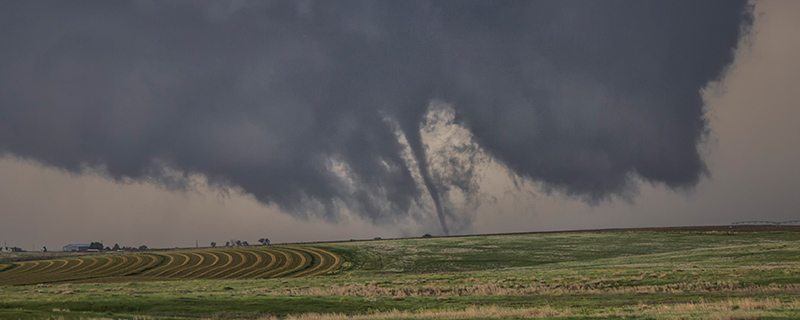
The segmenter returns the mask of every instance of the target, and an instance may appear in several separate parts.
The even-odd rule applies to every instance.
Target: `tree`
[[[230,246],[230,242],[228,241],[226,241],[225,246],[228,247]]]
[[[215,247],[216,247],[217,243],[212,241],[210,244],[212,248]]]
[[[146,250],[149,248],[145,245],[142,245],[137,249],[142,250]]]
[[[236,246],[240,246],[242,245],[242,241],[240,240],[235,240],[235,242]]]
[[[47,250],[46,246],[43,246],[43,252],[47,252]]]
[[[242,244],[244,246],[249,246],[249,243],[247,241],[243,241]]]
[[[268,245],[270,244],[270,240],[267,238],[261,238],[257,240],[263,245]]]
[[[120,250],[120,246],[117,244],[115,244],[112,249],[114,251],[118,251]]]
[[[89,248],[90,249],[97,249],[98,251],[102,251],[104,247],[102,243],[100,242],[91,242]]]

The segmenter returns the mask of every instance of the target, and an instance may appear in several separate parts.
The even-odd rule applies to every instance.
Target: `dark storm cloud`
[[[16,155],[75,172],[100,167],[115,179],[149,179],[180,186],[190,174],[201,173],[215,185],[234,187],[295,214],[311,214],[334,219],[344,207],[373,222],[387,223],[414,213],[413,207],[430,194],[443,225],[448,218],[439,194],[449,188],[474,189],[467,178],[432,176],[419,127],[432,99],[451,103],[461,124],[468,128],[481,148],[517,174],[543,183],[546,187],[595,202],[632,189],[635,177],[674,188],[693,187],[706,170],[696,148],[707,130],[700,89],[721,76],[750,17],[744,1],[443,1],[212,1],[19,1],[3,3],[0,15],[0,153]],[[398,130],[406,137],[407,146],[397,138]]]

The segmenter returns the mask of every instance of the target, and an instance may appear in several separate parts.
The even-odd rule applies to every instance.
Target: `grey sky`
[[[723,82],[702,91],[706,106],[691,96],[705,87],[703,80],[694,88],[639,89],[628,76],[651,64],[669,66],[645,58],[625,57],[631,64],[622,74],[596,78],[607,69],[560,70],[561,63],[537,49],[518,48],[542,56],[532,67],[538,72],[511,77],[498,73],[529,61],[489,50],[453,58],[488,62],[435,68],[417,74],[387,67],[398,83],[415,83],[412,89],[356,84],[318,96],[291,97],[293,86],[332,86],[340,76],[352,81],[386,81],[378,71],[357,69],[344,74],[326,71],[332,61],[348,66],[358,62],[344,59],[331,44],[286,40],[285,45],[260,60],[255,49],[229,54],[231,46],[211,49],[211,53],[256,64],[238,64],[190,54],[193,46],[204,47],[206,39],[186,39],[180,48],[170,40],[153,52],[127,52],[153,41],[145,33],[130,31],[123,23],[107,30],[78,26],[60,33],[92,31],[127,36],[114,53],[98,56],[93,46],[105,48],[103,35],[75,37],[83,46],[54,50],[55,63],[43,66],[14,50],[1,66],[17,72],[4,72],[3,83],[15,85],[2,94],[6,133],[13,115],[17,131],[2,146],[6,153],[0,162],[0,233],[12,245],[56,248],[69,242],[103,241],[122,245],[183,246],[237,238],[252,241],[265,235],[276,241],[339,239],[441,233],[418,161],[424,157],[434,189],[448,209],[447,218],[456,232],[495,232],[654,225],[721,224],[743,219],[796,219],[800,176],[795,167],[800,154],[796,142],[799,97],[791,85],[798,82],[797,44],[797,4],[789,1],[758,3],[750,45],[738,51],[735,62]],[[342,29],[366,40],[386,32],[405,42],[404,34],[357,11],[381,9],[359,7],[343,14],[330,7],[332,17],[348,16]],[[448,33],[453,42],[442,50],[469,46],[466,27],[457,19],[480,19],[461,7],[441,26],[419,26]],[[201,7],[199,27],[250,30],[232,22],[237,7]],[[174,30],[156,23],[183,9],[142,2],[134,9],[156,22],[155,31]],[[72,113],[77,109],[46,108],[45,118],[8,102],[77,106],[86,119]],[[558,39],[582,34],[581,24],[572,29],[543,32],[537,41],[559,45]],[[524,80],[547,97],[537,109],[513,107],[539,99],[513,82]],[[331,131],[304,131],[308,117],[317,118],[330,117]],[[512,40],[478,38],[478,43],[514,44],[514,33],[495,29],[490,19],[480,22]],[[658,111],[688,101],[692,106],[676,118]],[[607,28],[594,37],[613,37],[623,31],[606,21],[593,21]],[[260,111],[263,101],[289,105],[292,112]],[[317,51],[319,55],[301,54],[300,64],[290,69],[273,61],[292,61],[293,53]],[[239,85],[206,96],[204,92],[225,82],[234,78]],[[671,73],[677,79],[715,79],[713,70],[702,75]],[[339,99],[337,112],[317,110],[316,103]],[[415,138],[430,146],[423,156],[412,151]],[[653,159],[624,156],[623,150],[661,155]],[[211,80],[193,68],[198,63],[210,63]],[[25,67],[50,68],[46,76],[27,74]],[[389,94],[386,98],[350,91],[364,88]],[[47,39],[25,45],[29,52],[40,52]],[[294,79],[295,75],[324,74],[333,79]],[[114,181],[86,166],[102,164]],[[407,55],[384,52],[394,59],[414,58],[411,44]],[[625,101],[655,101],[651,110]],[[239,108],[215,108],[222,101],[234,101]],[[209,109],[191,113],[194,103],[209,104]],[[582,55],[563,63],[593,63]],[[583,18],[589,13],[575,12],[558,19]],[[287,87],[273,82],[270,72],[287,81]],[[578,45],[599,46],[590,39],[578,39]],[[527,118],[545,128],[531,131]],[[535,142],[543,133],[553,144]],[[314,7],[292,7],[302,15]],[[435,79],[443,83],[419,83],[416,79]],[[410,128],[424,126],[418,139]],[[616,13],[601,12],[602,17],[620,18]],[[709,125],[702,124],[703,111],[710,117]],[[217,193],[233,185],[228,197]],[[210,190],[202,173],[213,178]],[[442,106],[428,109],[431,98]],[[92,117],[92,110],[102,113],[102,120]],[[83,127],[87,122],[108,127]],[[676,98],[656,100],[674,92]],[[360,110],[357,102],[373,105]],[[659,41],[645,42],[658,49]],[[342,184],[340,177],[357,183]],[[607,54],[617,53],[611,43]],[[427,42],[418,50],[431,50]],[[260,92],[264,87],[278,94]]]

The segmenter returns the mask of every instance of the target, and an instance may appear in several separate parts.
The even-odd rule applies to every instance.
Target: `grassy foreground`
[[[345,260],[337,269],[324,275],[295,278],[229,280],[223,279],[155,281],[132,281],[111,283],[61,282],[0,287],[0,319],[267,319],[280,318],[303,319],[477,319],[537,317],[555,319],[800,319],[800,232],[753,232],[730,234],[722,232],[618,232],[613,233],[569,233],[392,240],[341,243],[309,246],[333,252]]]

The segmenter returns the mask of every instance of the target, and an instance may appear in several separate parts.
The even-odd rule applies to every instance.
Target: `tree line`
[[[244,241],[235,239],[231,239],[230,241],[226,241],[225,243],[225,247],[238,246],[248,246],[250,245],[248,241]],[[267,238],[261,238],[257,240],[257,241],[263,245],[270,245],[270,240]],[[211,244],[210,242],[211,247],[216,247],[217,243],[212,241]]]

